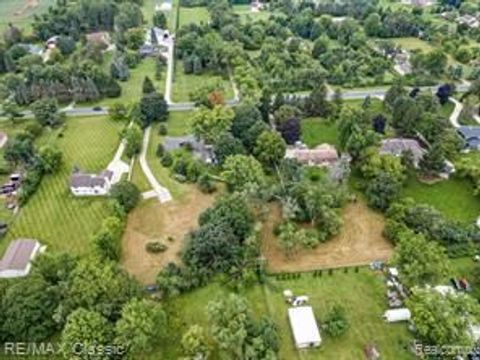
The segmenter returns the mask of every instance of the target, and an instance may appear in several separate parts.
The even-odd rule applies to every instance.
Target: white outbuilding
[[[321,337],[313,311],[312,307],[308,306],[300,306],[298,307],[293,307],[288,309],[288,315],[294,338],[296,347],[301,348],[318,347],[321,343]]]
[[[392,309],[385,311],[383,317],[385,321],[390,323],[394,322],[407,321],[411,319],[411,313],[409,309],[405,308],[402,308],[398,309]]]

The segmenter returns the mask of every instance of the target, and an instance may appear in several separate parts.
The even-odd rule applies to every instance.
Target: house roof
[[[188,144],[191,148],[195,155],[206,161],[213,158],[213,154],[211,149],[202,142],[197,140],[193,135],[186,135],[188,136],[170,137],[165,137],[163,144],[166,151],[170,152],[184,147]]]
[[[75,173],[71,176],[70,181],[70,185],[72,188],[97,187],[103,187],[106,183],[106,179],[111,179],[113,173],[109,171],[104,171],[99,176],[95,175],[80,173]]]
[[[407,151],[411,151],[415,159],[418,160],[423,157],[425,151],[420,145],[417,140],[413,139],[401,138],[395,138],[391,139],[386,139],[382,141],[380,150],[380,154],[389,154],[399,156],[403,153]]]
[[[10,243],[3,257],[0,261],[0,271],[7,270],[21,270],[25,269],[28,265],[32,257],[38,249],[39,245],[38,241],[30,239],[19,239]]]
[[[466,140],[476,138],[479,139],[480,137],[480,126],[460,126],[457,130]]]
[[[321,338],[315,318],[312,307],[308,306],[302,306],[298,307],[293,307],[288,309],[288,314],[294,337],[296,344],[317,344],[321,342]]]
[[[314,163],[333,162],[339,159],[338,153],[334,146],[327,144],[321,144],[313,149],[303,148],[293,148],[287,149],[286,156],[288,158],[294,158],[301,162],[306,163]]]

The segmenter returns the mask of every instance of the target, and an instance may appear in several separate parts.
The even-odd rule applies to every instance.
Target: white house
[[[73,194],[77,196],[104,196],[108,194],[112,185],[113,171],[105,170],[98,175],[92,174],[87,174],[80,172],[76,172],[71,176],[70,181],[70,188]]]
[[[0,278],[6,278],[25,277],[30,271],[31,267],[31,263],[37,255],[45,250],[45,246],[42,246],[37,240],[27,239],[19,239],[10,243],[3,257],[0,261]]]
[[[313,311],[312,307],[308,306],[300,306],[298,307],[293,307],[288,309],[288,315],[294,338],[296,347],[301,348],[318,347],[321,343],[321,337]]]

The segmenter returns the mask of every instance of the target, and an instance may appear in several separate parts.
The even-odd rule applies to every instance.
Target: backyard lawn
[[[206,7],[180,7],[179,23],[179,27],[192,23],[198,24],[202,23],[206,24],[209,20],[209,13]]]
[[[307,146],[311,148],[323,143],[328,143],[334,145],[338,147],[339,144],[338,139],[338,132],[337,127],[335,123],[318,118],[307,118],[302,120],[301,125],[301,139]]]
[[[442,181],[431,185],[423,183],[411,177],[408,181],[403,191],[404,196],[413,198],[416,202],[425,203],[435,207],[449,218],[467,223],[473,223],[480,214],[480,199],[473,195],[473,187],[469,180],[454,178],[447,181]]]
[[[414,358],[405,348],[411,339],[405,324],[386,324],[381,317],[386,308],[386,290],[382,277],[363,267],[358,273],[354,273],[352,268],[347,275],[341,269],[329,275],[325,271],[322,277],[313,277],[311,273],[305,273],[298,279],[281,281],[269,276],[266,286],[254,286],[241,292],[248,300],[254,315],[257,320],[263,315],[269,315],[278,324],[281,340],[280,359],[297,360],[348,360],[364,358],[363,347],[374,342],[384,359],[406,360]],[[287,316],[287,306],[282,294],[283,289],[291,289],[295,295],[308,295],[319,324],[333,305],[340,304],[345,308],[350,327],[346,334],[336,339],[332,339],[322,332],[323,343],[320,348],[299,351],[295,349]],[[229,291],[216,282],[208,286],[178,297],[166,304],[173,328],[167,339],[160,343],[153,359],[163,358],[167,359],[180,358],[179,349],[177,345],[183,333],[193,324],[199,324],[208,327],[208,320],[205,309],[208,302],[219,296],[224,296]],[[218,359],[218,353],[214,349],[212,359]]]
[[[249,19],[256,21],[254,20],[265,20],[269,18],[272,13],[268,11],[252,12],[251,9],[251,5],[247,4],[249,5],[234,5],[233,7],[235,11],[235,13],[239,15],[241,20],[243,21],[247,21]]]
[[[36,238],[53,250],[74,253],[85,253],[88,249],[88,243],[92,235],[99,227],[102,221],[109,213],[108,201],[104,198],[77,198],[71,195],[69,188],[69,178],[73,167],[77,166],[87,172],[99,172],[111,161],[118,145],[120,124],[116,124],[104,117],[93,117],[89,118],[69,118],[62,138],[58,134],[58,130],[49,134],[42,135],[41,142],[50,142],[56,144],[63,151],[63,165],[57,174],[45,176],[37,192],[21,210],[15,219],[5,240],[0,242],[0,253],[8,245],[8,241],[17,238]]]
[[[220,83],[223,88],[225,95],[225,99],[232,99],[234,96],[233,88],[227,75],[221,76],[217,74],[209,73],[205,73],[200,75],[190,74],[185,74],[183,70],[183,65],[181,61],[177,61],[175,64],[174,78],[172,86],[172,100],[175,102],[187,102],[191,101],[189,95],[192,92],[208,84],[213,84]]]
[[[32,20],[34,15],[40,15],[42,12],[47,10],[49,6],[54,5],[55,0],[0,0],[0,31],[3,31],[7,27],[10,22],[19,27],[30,29],[30,23]]]

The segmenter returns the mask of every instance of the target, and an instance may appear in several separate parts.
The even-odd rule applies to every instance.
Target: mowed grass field
[[[227,75],[223,75],[223,76],[211,73],[205,73],[200,75],[190,74],[184,74],[183,65],[181,61],[176,61],[175,66],[174,77],[172,87],[172,100],[175,102],[187,102],[191,101],[189,95],[192,92],[208,84],[213,84],[220,83],[224,91],[225,99],[232,99],[234,96],[232,85]]]
[[[33,15],[42,13],[48,9],[48,7],[55,4],[55,0],[0,0],[0,31],[2,31],[11,23],[22,28],[26,28],[29,29],[30,23],[33,19]]]
[[[208,11],[206,7],[180,7],[179,23],[179,27],[192,23],[198,24],[202,23],[206,24],[209,20],[210,16]]]
[[[305,273],[297,280],[279,280],[268,276],[266,286],[254,286],[240,292],[248,300],[255,319],[260,319],[262,315],[268,315],[274,320],[278,327],[281,340],[279,359],[292,360],[341,360],[364,359],[363,346],[374,343],[384,359],[406,360],[415,358],[405,349],[411,339],[405,324],[386,324],[381,317],[386,308],[386,289],[382,276],[372,272],[366,268],[360,268],[359,273],[354,273],[352,268],[347,275],[340,269],[329,275],[325,270],[322,277],[313,277],[311,273]],[[335,339],[330,337],[321,330],[322,342],[321,348],[298,351],[295,347],[287,315],[288,307],[282,295],[283,289],[291,289],[295,295],[307,295],[310,299],[309,303],[313,308],[319,326],[321,326],[321,321],[334,305],[341,305],[345,308],[350,327],[346,334]],[[199,324],[208,329],[208,318],[205,309],[208,302],[228,293],[228,289],[218,283],[214,283],[205,287],[183,295],[167,302],[165,306],[171,320],[172,327],[167,339],[159,342],[154,355],[146,359],[175,359],[181,357],[178,345],[182,335],[192,324]],[[211,359],[219,359],[218,350],[214,348]]]
[[[337,125],[333,122],[318,118],[306,118],[301,121],[301,139],[308,147],[312,148],[323,143],[327,143],[332,145],[339,146]]]
[[[111,160],[119,143],[119,132],[121,124],[117,124],[104,117],[93,117],[89,118],[68,118],[63,137],[59,137],[57,131],[42,136],[41,142],[55,143],[63,151],[63,165],[57,174],[45,176],[37,192],[21,210],[14,220],[5,240],[0,241],[0,253],[4,250],[10,240],[17,238],[35,238],[48,245],[49,249],[57,251],[66,251],[77,254],[86,252],[89,248],[88,244],[94,232],[98,230],[102,221],[110,212],[107,198],[76,198],[69,191],[69,179],[73,167],[77,166],[85,171],[94,173],[103,170]]]
[[[416,202],[428,204],[436,208],[449,218],[466,223],[473,223],[480,214],[480,198],[473,194],[474,190],[471,182],[465,179],[453,178],[449,180],[440,182],[433,184],[426,184],[419,181],[415,178],[410,178],[407,182],[402,194],[403,196],[413,198]]]

